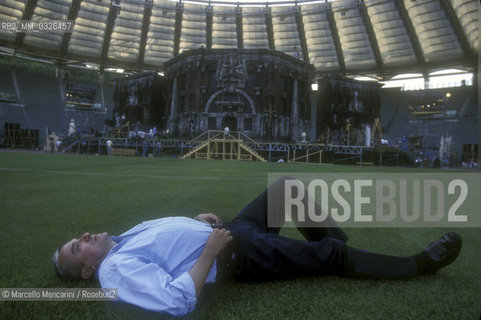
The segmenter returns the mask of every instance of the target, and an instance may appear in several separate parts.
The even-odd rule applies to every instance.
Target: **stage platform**
[[[207,142],[212,136],[221,134],[226,139],[241,139],[246,146],[260,155],[269,162],[294,162],[320,164],[325,163],[367,165],[386,165],[390,166],[409,165],[410,157],[400,150],[394,147],[383,145],[369,147],[354,145],[338,145],[304,142],[291,143],[285,142],[258,142],[240,133],[232,132],[226,134],[222,131],[208,131],[193,139],[182,139],[138,137],[123,138],[113,137],[89,137],[83,138],[84,152],[88,153],[107,154],[107,141],[111,140],[114,149],[131,149],[130,153],[134,152],[136,156],[152,156],[156,157],[165,156],[181,158]]]

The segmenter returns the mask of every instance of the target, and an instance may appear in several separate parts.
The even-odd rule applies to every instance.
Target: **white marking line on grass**
[[[96,173],[90,172],[61,171],[49,170],[42,170],[23,168],[10,168],[0,167],[0,171],[10,171],[29,172],[36,173],[59,174],[82,175],[92,176],[107,177],[130,177],[153,178],[171,179],[186,180],[225,180],[229,181],[233,180],[252,181],[264,181],[267,179],[265,178],[231,177],[218,177],[202,176],[198,177],[182,176],[172,176],[150,175],[121,174]]]

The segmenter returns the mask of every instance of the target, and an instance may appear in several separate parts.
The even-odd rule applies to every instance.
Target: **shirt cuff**
[[[193,280],[191,276],[188,272],[185,272],[176,279],[171,283],[172,286],[178,288],[184,295],[186,310],[186,314],[194,310],[197,302],[195,285]]]

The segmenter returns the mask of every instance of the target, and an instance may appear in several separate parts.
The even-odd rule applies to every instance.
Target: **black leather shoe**
[[[450,264],[455,261],[461,250],[462,246],[462,238],[458,233],[454,232],[449,232],[443,236],[426,247],[424,251],[429,257],[433,261],[427,268],[424,273],[429,274],[434,274],[442,268]]]

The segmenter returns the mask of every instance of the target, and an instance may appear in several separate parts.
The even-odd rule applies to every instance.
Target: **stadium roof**
[[[201,48],[218,48],[275,49],[313,64],[318,73],[339,73],[349,75],[368,75],[383,79],[399,73],[414,72],[426,74],[444,68],[459,68],[471,71],[476,71],[479,46],[478,23],[478,0],[395,0],[281,1],[268,2],[227,1],[111,0],[0,0],[0,21],[24,21],[71,20],[75,22],[72,33],[39,31],[22,33],[10,31],[0,31],[0,51],[5,54],[28,55],[62,63],[75,64],[91,63],[99,66],[138,70],[162,70],[163,63],[186,50]]]

